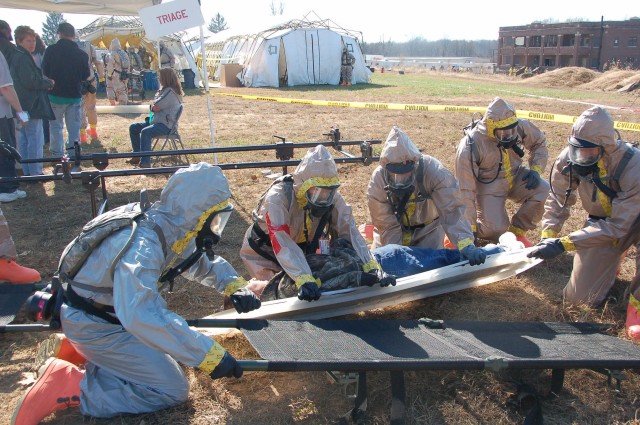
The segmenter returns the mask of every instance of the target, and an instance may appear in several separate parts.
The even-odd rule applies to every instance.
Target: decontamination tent
[[[338,26],[329,20],[311,22],[305,19],[292,21],[256,34],[232,37],[226,41],[221,53],[220,63],[237,63],[244,66],[238,77],[246,87],[274,87],[304,85],[339,84],[342,50],[345,46],[355,57],[352,83],[369,83],[370,70],[366,66],[357,35]]]
[[[137,47],[142,44],[154,59],[152,67],[157,66],[157,45],[145,37],[145,31],[142,23],[140,19],[136,17],[130,17],[112,16],[110,17],[100,17],[83,28],[78,30],[78,33],[82,39],[89,41],[97,47],[107,49],[113,39],[117,37],[122,47],[131,46]],[[194,72],[196,85],[200,81],[199,74],[195,61],[193,57],[179,37],[175,35],[170,35],[159,38],[166,43],[165,44],[174,54],[176,61],[174,68],[177,70],[190,69]]]

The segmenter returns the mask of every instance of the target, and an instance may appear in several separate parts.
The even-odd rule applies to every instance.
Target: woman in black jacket
[[[52,88],[54,84],[53,80],[43,77],[42,72],[36,65],[32,54],[35,50],[36,40],[35,32],[29,26],[19,26],[13,31],[17,46],[16,52],[11,62],[10,69],[16,91],[23,109],[29,113],[30,119],[26,125],[17,127],[17,142],[19,151],[23,158],[27,159],[42,158],[44,139],[42,123],[42,119],[55,119],[47,94],[48,90]],[[23,163],[23,175],[42,175],[42,163]]]

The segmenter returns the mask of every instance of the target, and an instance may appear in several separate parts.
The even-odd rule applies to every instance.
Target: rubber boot
[[[450,240],[446,234],[445,234],[444,238],[443,243],[444,248],[449,249],[457,249],[457,248]]]
[[[38,351],[35,357],[34,368],[37,371],[52,357],[67,361],[75,365],[83,365],[87,360],[80,354],[76,350],[63,333],[54,333],[45,340],[40,343],[38,347]]]
[[[640,343],[640,312],[638,311],[640,308],[640,302],[631,294],[627,310],[626,326],[626,332],[630,339],[637,343]]]
[[[7,281],[14,284],[29,284],[41,281],[40,273],[34,269],[18,265],[15,261],[4,258],[0,259],[0,281]]]
[[[516,240],[520,242],[524,245],[525,248],[529,248],[535,245],[527,239],[526,236],[526,231],[517,227],[513,226],[515,225],[510,225],[508,231],[513,233],[516,236]]]
[[[60,359],[52,358],[42,366],[38,379],[33,386],[29,388],[16,407],[11,421],[11,425],[36,425],[48,416],[57,411],[79,406],[80,402],[80,383],[85,373],[75,365]]]
[[[88,130],[88,134],[91,138],[93,142],[94,141],[98,140],[97,127],[96,129],[95,125],[91,124]]]
[[[88,143],[88,139],[86,131],[86,129],[82,128],[84,129],[80,129],[80,142],[83,143]]]

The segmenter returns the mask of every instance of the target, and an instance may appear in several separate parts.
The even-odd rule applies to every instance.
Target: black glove
[[[217,379],[225,377],[231,377],[240,378],[243,374],[243,370],[234,357],[227,352],[225,352],[224,356],[214,370],[210,374],[211,379]]]
[[[321,291],[316,282],[306,282],[299,287],[298,294],[298,299],[303,300],[309,301],[314,301],[319,299],[321,295]]]
[[[537,244],[532,251],[527,254],[527,257],[531,258],[550,259],[554,258],[559,255],[563,253],[565,249],[563,245],[558,238],[547,238],[549,239],[544,239]]]
[[[378,273],[368,272],[364,272],[361,274],[360,285],[361,286],[366,286],[371,287],[379,282],[379,278],[377,274]]]
[[[246,313],[256,309],[260,308],[261,302],[259,298],[250,290],[246,288],[241,288],[232,294],[230,298],[234,307],[238,313]]]
[[[526,186],[525,184],[526,189],[531,190],[537,188],[540,183],[540,178],[539,173],[533,170],[529,170],[522,178],[522,181],[526,181]]]
[[[465,247],[460,251],[463,258],[469,261],[469,265],[473,266],[485,263],[486,253],[482,249],[478,248],[473,245],[469,245]]]
[[[385,272],[381,269],[377,269],[377,274],[380,284],[381,287],[394,286],[396,285],[396,276],[389,274]]]

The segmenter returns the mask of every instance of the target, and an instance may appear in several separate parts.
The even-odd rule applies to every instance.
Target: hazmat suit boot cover
[[[52,358],[42,366],[38,379],[33,386],[29,388],[18,404],[11,421],[11,425],[35,425],[54,412],[78,406],[80,402],[80,382],[84,376],[84,372],[74,365],[61,359]]]
[[[37,270],[22,266],[20,266],[15,260],[4,258],[0,258],[0,281],[4,281],[16,284],[28,284],[37,282],[41,280],[41,276]]]
[[[45,363],[52,357],[67,361],[70,363],[77,365],[83,365],[87,360],[79,353],[76,350],[65,335],[61,333],[55,333],[50,335],[47,339],[43,341],[39,344],[34,363],[34,369],[38,372]]]

